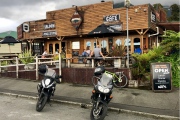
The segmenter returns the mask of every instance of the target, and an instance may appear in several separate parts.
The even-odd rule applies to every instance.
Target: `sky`
[[[67,8],[71,8],[72,6],[73,5],[80,6],[92,4],[101,2],[101,0],[1,0],[0,3],[0,33],[3,32],[12,30],[15,31],[17,30],[17,26],[18,26],[24,22],[29,21],[37,20],[42,19],[46,19],[46,12],[49,11],[57,10]],[[164,6],[169,6],[173,4],[179,4],[179,0],[130,0],[131,4],[136,5],[146,4],[150,3],[152,5],[156,3],[159,3],[163,5]],[[125,1],[123,0],[104,0],[107,1],[114,1],[114,3],[121,2]]]

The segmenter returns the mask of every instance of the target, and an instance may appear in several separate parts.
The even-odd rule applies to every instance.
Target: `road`
[[[0,104],[1,102],[0,109],[0,116],[1,114],[0,120],[45,120],[90,120],[90,111],[92,110],[85,108],[81,108],[80,106],[74,105],[65,104],[52,102],[50,107],[50,104],[46,104],[45,108],[40,112],[35,111],[36,101],[37,100],[25,98],[19,98],[21,97],[16,98],[15,96],[9,96],[1,95],[0,98]],[[148,118],[145,116],[140,116],[132,114],[122,113],[120,113],[120,114],[116,112],[108,111],[108,115],[106,116],[105,120],[157,120],[157,118],[153,118],[148,116],[150,118]]]

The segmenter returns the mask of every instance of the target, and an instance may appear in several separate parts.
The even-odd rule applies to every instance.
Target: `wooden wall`
[[[120,22],[122,23],[123,27],[122,31],[126,30],[127,23],[126,18],[126,8],[122,7],[123,8],[114,8],[113,10],[113,3],[114,2],[111,1],[107,2],[100,3],[84,6],[77,6],[77,8],[80,13],[84,17],[83,22],[78,32],[75,30],[71,24],[70,20],[72,16],[75,11],[75,8],[71,8],[46,12],[46,19],[28,22],[26,22],[30,24],[30,32],[28,33],[24,33],[24,39],[42,38],[42,32],[45,31],[50,31],[48,30],[44,30],[43,27],[44,23],[46,23],[55,22],[56,28],[50,30],[56,30],[57,32],[57,36],[70,36],[87,34],[94,29],[99,25],[103,23],[103,16],[118,14],[120,15]],[[128,13],[129,21],[128,20],[129,26],[129,30],[144,29],[145,29],[149,28],[148,23],[149,16],[148,15],[148,4],[144,4],[146,5],[132,6],[128,9]],[[138,10],[137,11],[137,12],[134,11]]]

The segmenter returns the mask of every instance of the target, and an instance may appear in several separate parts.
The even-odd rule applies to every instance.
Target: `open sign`
[[[172,89],[171,71],[171,68],[170,63],[151,63],[151,76],[152,90],[155,91],[171,91]]]

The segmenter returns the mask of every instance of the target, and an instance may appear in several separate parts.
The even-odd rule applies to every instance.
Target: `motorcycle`
[[[47,66],[47,65],[42,64],[39,68],[38,70],[39,74],[44,76],[43,80],[42,80],[40,84],[39,82],[37,86],[38,94],[38,98],[36,106],[36,111],[40,112],[43,109],[47,102],[51,102],[50,101],[51,96],[54,96],[55,89],[56,85],[56,83],[60,83],[59,78],[62,78],[62,76],[56,75],[56,74],[55,70],[49,69]]]
[[[91,99],[93,104],[90,115],[91,120],[103,120],[105,117],[107,113],[108,108],[108,104],[111,100],[113,98],[111,94],[112,94],[113,85],[112,80],[112,75],[105,73],[105,70],[103,66],[99,66],[95,68],[94,76],[92,78],[92,82],[94,86],[94,90],[93,88]],[[97,81],[95,85],[95,80]]]

